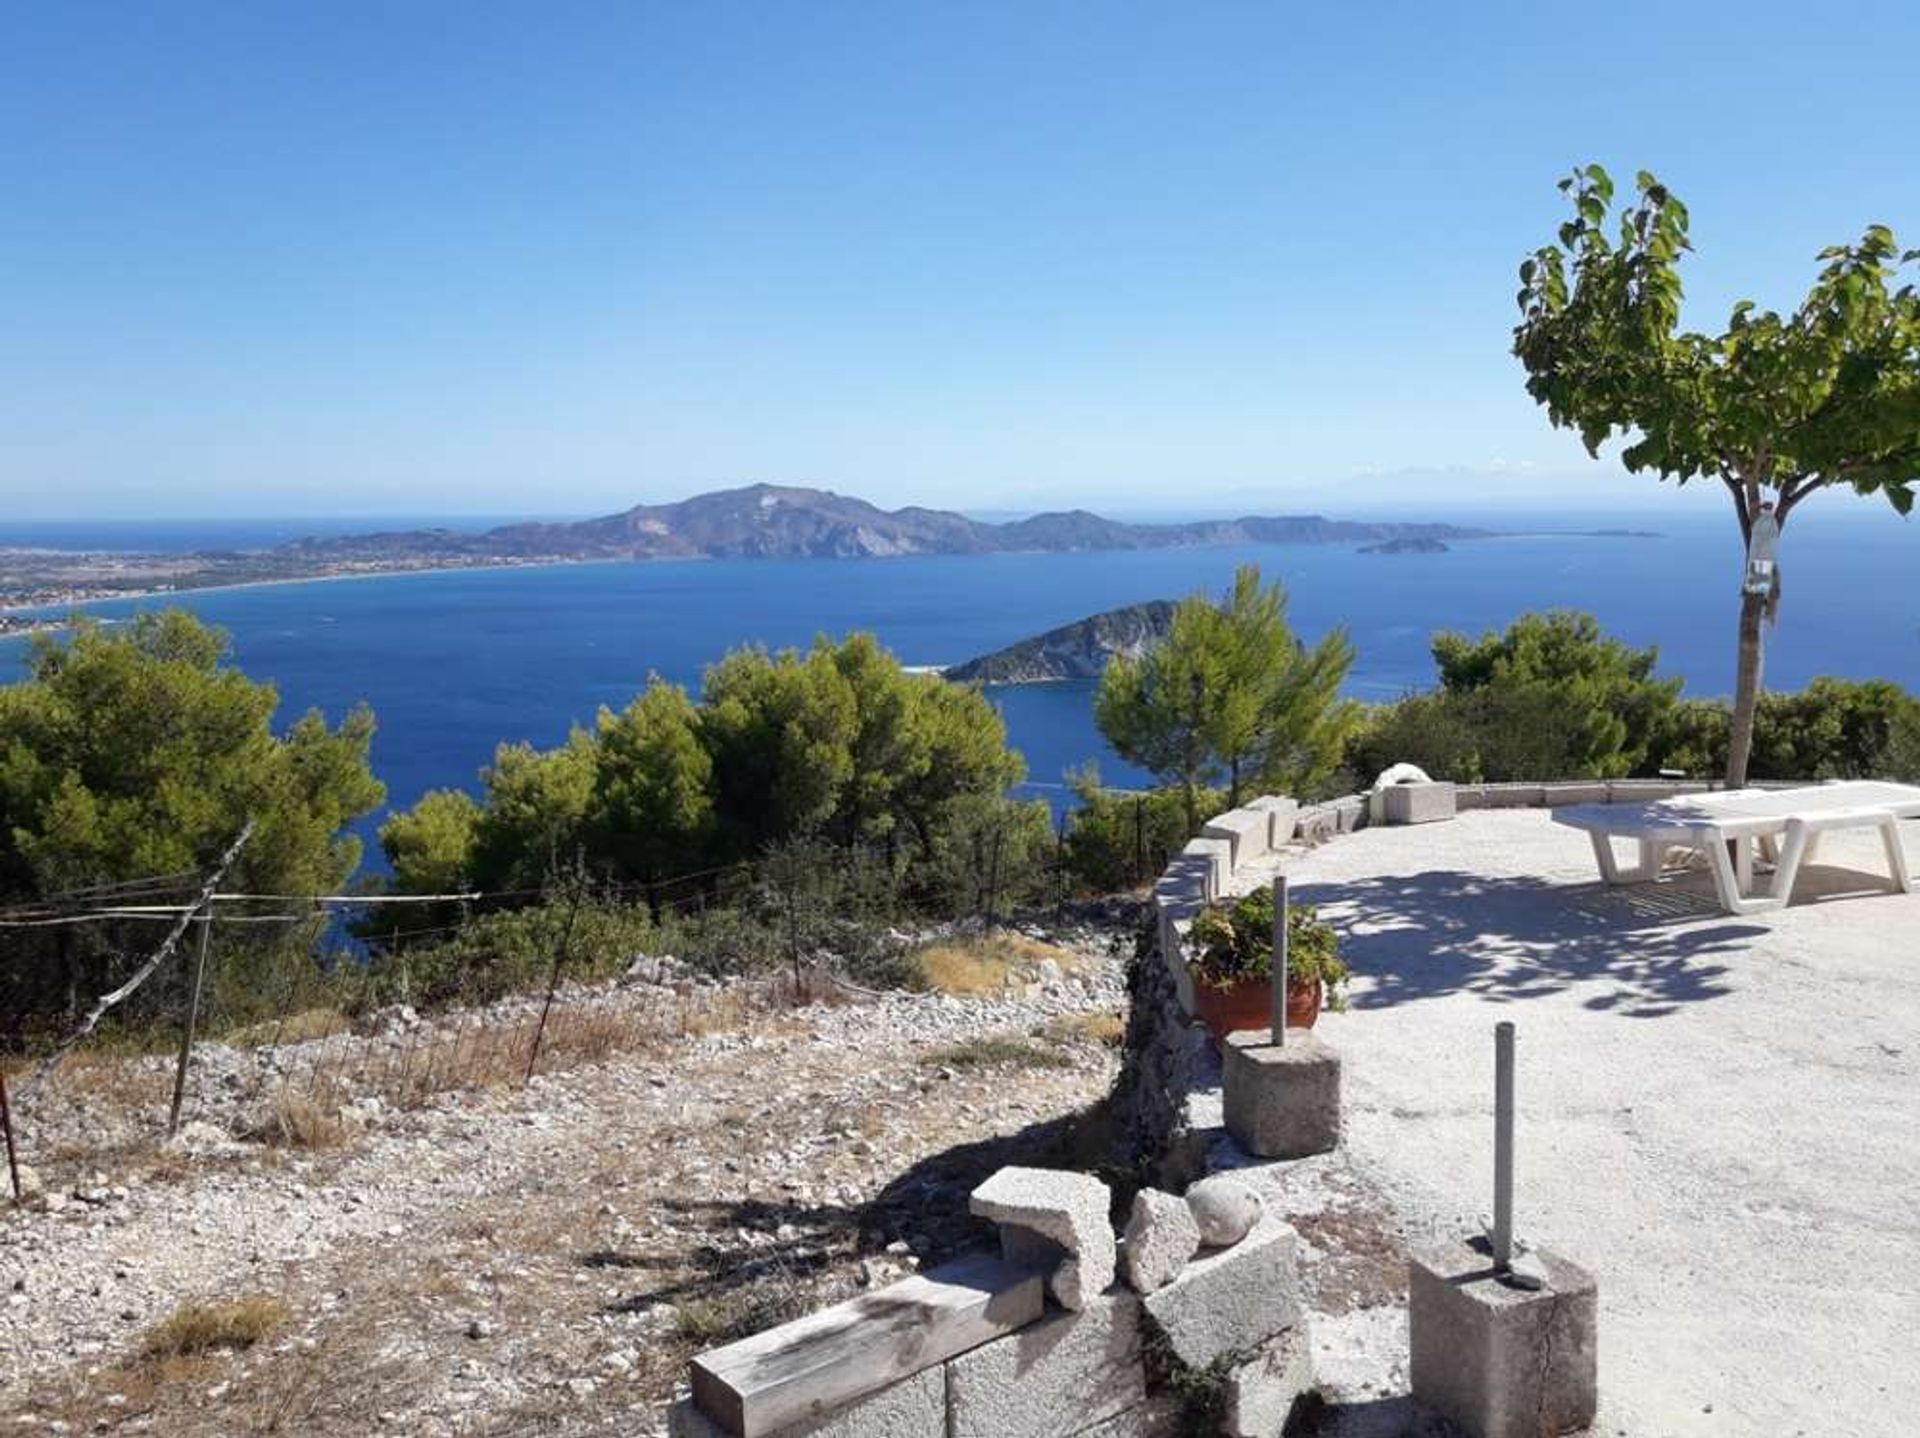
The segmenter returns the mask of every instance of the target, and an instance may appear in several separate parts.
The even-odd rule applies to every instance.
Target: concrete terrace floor
[[[1601,886],[1585,835],[1553,824],[1542,810],[1475,811],[1428,827],[1366,829],[1288,859],[1294,894],[1340,926],[1355,975],[1349,1013],[1325,1015],[1319,1031],[1343,1053],[1349,1154],[1417,1229],[1474,1228],[1491,1207],[1493,1023],[1509,1018],[1519,1027],[1517,1230],[1594,1270],[1600,1283],[1603,1432],[1655,1435],[1877,1435],[1920,1432],[1920,895],[1891,893],[1876,835],[1830,833],[1787,910],[1743,918],[1719,912],[1704,872],[1637,888]],[[1920,856],[1920,826],[1906,825],[1909,862]]]

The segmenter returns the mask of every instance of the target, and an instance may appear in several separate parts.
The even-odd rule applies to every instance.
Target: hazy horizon
[[[1608,480],[1569,433],[1551,431],[1508,352],[1517,265],[1565,216],[1555,182],[1575,162],[1655,170],[1693,210],[1686,322],[1716,328],[1739,297],[1791,308],[1815,274],[1817,253],[1879,221],[1920,238],[1920,181],[1905,115],[1920,13],[1720,4],[1616,7],[1585,33],[1489,10],[1294,11],[1234,3],[1197,15],[1055,2],[988,12],[830,6],[790,12],[593,4],[537,13],[432,7],[192,8],[102,22],[84,7],[35,6],[14,17],[0,62],[0,111],[22,143],[1,154],[0,264],[14,281],[0,356],[0,504],[12,517],[426,513],[603,512],[762,478],[941,508],[1161,508],[1168,492],[1209,509],[1431,509],[1429,471],[1452,472],[1450,501],[1582,504]],[[1844,143],[1808,116],[1847,115]]]

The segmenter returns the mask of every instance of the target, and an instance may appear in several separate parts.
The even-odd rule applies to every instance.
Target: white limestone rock
[[[1264,1204],[1257,1192],[1244,1182],[1227,1175],[1216,1175],[1194,1184],[1186,1193],[1186,1202],[1197,1227],[1201,1243],[1208,1247],[1224,1247],[1240,1242],[1258,1223],[1264,1211]]]

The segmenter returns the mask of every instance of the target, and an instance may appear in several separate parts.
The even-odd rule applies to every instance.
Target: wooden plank
[[[819,1415],[1040,1319],[1044,1308],[1044,1277],[1039,1272],[983,1252],[700,1355],[691,1362],[692,1395],[699,1410],[737,1438],[758,1438]]]

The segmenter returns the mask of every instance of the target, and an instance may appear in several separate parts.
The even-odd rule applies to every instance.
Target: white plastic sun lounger
[[[1685,848],[1704,853],[1722,906],[1728,913],[1745,914],[1786,906],[1800,867],[1811,855],[1822,832],[1844,828],[1872,828],[1880,832],[1894,889],[1910,893],[1913,887],[1898,828],[1900,819],[1920,818],[1920,787],[1876,781],[1848,781],[1784,790],[1743,790],[1687,796],[1640,805],[1581,805],[1553,810],[1553,821],[1588,832],[1604,881],[1616,884],[1658,879],[1670,849]],[[1755,885],[1754,852],[1756,845],[1776,862],[1770,882],[1762,889]],[[1621,865],[1613,847],[1615,839],[1636,841],[1639,855],[1633,865]]]

